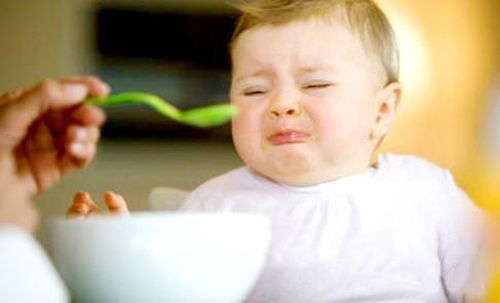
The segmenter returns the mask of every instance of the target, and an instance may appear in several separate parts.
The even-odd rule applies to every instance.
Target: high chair
[[[156,187],[150,192],[148,200],[149,204],[150,210],[157,211],[172,211],[176,210],[180,208],[182,204],[190,193],[189,191],[177,188],[171,187]]]

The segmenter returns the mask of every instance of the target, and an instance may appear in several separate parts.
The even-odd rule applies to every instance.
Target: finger
[[[24,145],[24,154],[27,158],[29,168],[38,188],[38,193],[42,192],[55,183],[60,179],[61,175],[57,160],[58,156],[58,151],[53,137],[46,124],[42,121],[34,125],[29,132],[29,136]]]
[[[98,127],[94,126],[89,126],[85,127],[80,125],[72,125],[67,129],[65,138],[66,140],[66,144],[80,143],[87,144],[94,144],[98,142],[100,137],[100,131]]]
[[[81,191],[74,195],[73,203],[68,209],[66,214],[68,218],[74,218],[78,219],[78,218],[82,219],[92,214],[101,214],[102,212],[98,206],[93,200],[88,192]]]
[[[97,150],[97,145],[100,135],[100,130],[96,127],[83,127],[74,125],[69,128],[65,137],[63,145],[65,150],[63,154],[59,159],[61,171],[66,174],[78,168],[84,167],[90,164],[95,157]]]
[[[69,219],[85,219],[89,211],[87,205],[83,204],[76,204],[74,203],[67,209],[66,214],[66,218]]]
[[[52,108],[57,108],[64,104],[70,105],[74,105],[86,96],[88,91],[85,86],[73,84],[71,87],[64,87],[59,83],[52,80],[46,80],[26,93],[20,98],[4,104],[0,113],[0,131],[9,135],[11,141],[10,144],[16,146],[24,137],[32,123]]]
[[[67,155],[63,160],[65,165],[64,169],[73,167],[76,168],[81,168],[86,166],[90,164],[94,158],[96,154],[97,149],[95,144],[73,143],[70,147],[70,155]]]
[[[108,84],[104,82],[99,78],[94,76],[69,76],[59,79],[65,83],[84,83],[89,89],[89,95],[96,96],[103,96],[108,95],[111,89]]]
[[[67,127],[72,124],[90,125],[94,125],[99,126],[103,124],[105,120],[105,112],[98,107],[88,104],[81,104],[77,104],[77,105],[60,109],[56,109],[48,111],[45,118],[49,126],[54,133],[64,133]]]
[[[8,133],[15,138],[11,142],[13,148],[19,143],[26,133],[32,122],[46,113],[51,110],[71,107],[82,101],[89,93],[104,94],[108,91],[107,85],[94,78],[86,77],[80,78],[70,78],[63,81],[49,80],[45,80],[27,92],[7,94],[5,98],[10,99],[0,103],[3,109],[0,115],[0,131]]]
[[[94,125],[99,126],[103,124],[105,120],[106,116],[104,111],[100,108],[88,104],[84,104],[79,106],[72,111],[70,115],[72,120],[73,121],[83,125]]]
[[[87,193],[83,192],[78,192],[74,197],[72,203],[66,212],[66,217],[69,219],[83,219],[87,215],[90,210],[90,206],[86,204],[84,196]]]
[[[70,83],[64,84],[56,80],[45,79],[22,95],[22,97],[9,104],[13,106],[10,110],[19,114],[25,112],[24,117],[28,117],[33,116],[37,117],[50,109],[69,107],[75,105],[84,99],[89,94],[89,88],[81,83]]]
[[[80,191],[82,192],[77,193],[78,197],[75,197],[77,202],[82,204],[86,206],[87,210],[86,215],[93,214],[91,213],[96,213],[100,214],[102,213],[98,205],[94,201],[89,193],[84,191]]]
[[[110,213],[113,214],[125,216],[129,216],[129,211],[126,203],[123,197],[113,192],[109,191],[104,194],[104,196],[105,202],[107,206]]]
[[[64,156],[60,158],[59,162],[62,175],[67,175],[73,172],[78,169],[83,168],[89,165],[93,160],[97,152],[97,148],[95,144],[91,145],[87,145],[79,143],[75,143],[69,147],[67,152]]]
[[[70,174],[78,169],[83,168],[87,166],[92,162],[95,157],[97,149],[95,145],[86,145],[77,143],[70,146],[71,151],[68,151],[67,154],[60,158],[60,167],[62,175],[66,175]]]

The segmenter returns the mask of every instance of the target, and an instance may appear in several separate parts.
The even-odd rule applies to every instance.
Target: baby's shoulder
[[[379,157],[379,180],[394,193],[398,193],[409,198],[413,196],[413,199],[432,201],[446,201],[463,200],[463,192],[456,183],[454,178],[448,169],[439,166],[429,161],[419,157],[410,155],[385,154]],[[449,203],[447,202],[438,202],[441,203]]]
[[[378,160],[378,166],[381,173],[385,176],[396,180],[394,181],[409,182],[429,183],[444,182],[449,182],[451,175],[448,170],[420,157],[412,155],[398,155],[389,153],[387,154],[382,154]]]
[[[476,212],[475,207],[472,201],[467,195],[458,185],[449,170],[446,169],[419,157],[408,155],[385,154],[380,157],[379,162],[380,167],[379,171],[381,183],[379,187],[379,191],[384,191],[391,194],[398,203],[405,201],[405,205],[415,205],[423,208],[427,214],[434,213],[447,217],[452,216],[461,217],[456,213],[472,213]]]

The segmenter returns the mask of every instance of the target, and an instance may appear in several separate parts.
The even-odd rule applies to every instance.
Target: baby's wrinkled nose
[[[269,116],[274,119],[278,118],[282,118],[286,116],[299,116],[302,112],[300,105],[298,101],[297,97],[290,93],[282,92],[278,92],[272,99],[269,108]]]

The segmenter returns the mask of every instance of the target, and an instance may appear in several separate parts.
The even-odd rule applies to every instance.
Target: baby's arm
[[[455,184],[451,175],[448,175],[448,183],[446,187],[448,190],[448,197],[442,205],[446,207],[441,211],[442,215],[440,223],[440,253],[442,269],[443,281],[450,302],[476,302],[473,300],[485,296],[488,272],[484,270],[480,263],[485,239],[484,237],[485,219],[484,215],[461,189]]]
[[[65,216],[69,219],[84,219],[91,216],[103,214],[99,207],[94,201],[88,192],[80,191],[74,197],[73,202],[68,209]],[[127,216],[129,215],[129,211],[126,203],[122,196],[110,191],[104,193],[104,199],[107,207],[110,214],[116,215]]]

